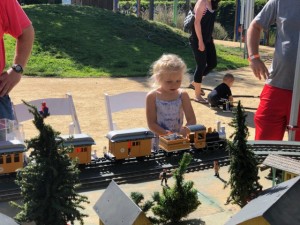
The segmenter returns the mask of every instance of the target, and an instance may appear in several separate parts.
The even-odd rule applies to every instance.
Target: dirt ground
[[[62,97],[67,93],[73,94],[72,95],[82,132],[88,134],[94,138],[96,142],[94,149],[99,150],[100,156],[104,146],[108,143],[105,137],[108,131],[108,124],[106,118],[106,112],[104,100],[104,93],[113,94],[129,91],[148,91],[152,88],[147,78],[48,78],[34,78],[24,76],[21,81],[10,94],[12,101],[16,104],[21,103],[21,100],[29,101],[36,99]],[[261,92],[264,81],[257,80],[253,75],[249,67],[236,70],[210,73],[203,81],[203,87],[211,89],[220,83],[224,74],[228,72],[232,73],[235,77],[235,82],[232,89],[233,95],[249,95],[258,96]],[[228,137],[234,130],[227,124],[232,121],[233,114],[212,110],[206,105],[192,102],[198,124],[202,124],[208,127],[216,128],[216,122],[219,121],[225,126]],[[147,127],[145,115],[145,110],[141,109],[126,111],[114,114],[114,121],[118,124],[118,128],[123,129],[142,127]],[[253,117],[259,102],[259,98],[237,98],[234,100],[241,100],[242,106],[254,109],[245,109],[248,115],[247,120],[250,135],[249,140],[254,139],[254,132]],[[49,116],[45,121],[53,126],[55,129],[63,134],[68,134],[68,126],[71,121],[71,117],[67,116]],[[36,130],[33,126],[31,121],[23,123],[24,127],[25,138],[30,138],[36,135]],[[226,42],[216,41],[225,45],[234,45],[239,46],[239,43]],[[194,97],[194,91],[190,89],[186,89],[190,95],[191,98]],[[186,83],[181,86],[185,87],[189,84]],[[266,50],[272,51],[271,48]]]

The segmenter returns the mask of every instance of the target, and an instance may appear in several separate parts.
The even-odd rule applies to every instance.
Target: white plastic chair
[[[114,123],[112,117],[112,113],[121,111],[129,109],[133,109],[144,108],[146,107],[146,98],[147,92],[141,91],[137,91],[139,92],[126,92],[114,95],[109,95],[106,93],[104,93],[105,97],[105,101],[109,131],[116,130],[117,128],[116,123]]]
[[[32,105],[33,105],[39,109],[41,105],[42,102],[46,102],[47,106],[49,109],[50,116],[55,115],[71,115],[72,119],[73,122],[69,125],[69,133],[72,134],[80,134],[81,132],[80,126],[78,120],[74,104],[73,99],[71,94],[66,94],[66,96],[62,98],[48,98],[29,101],[27,102]],[[24,121],[28,120],[33,119],[33,115],[29,112],[28,107],[23,103],[18,104],[14,105],[14,111],[15,117],[18,123],[19,124]]]

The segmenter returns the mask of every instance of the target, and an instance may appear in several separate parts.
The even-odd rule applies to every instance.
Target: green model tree
[[[230,195],[228,198],[228,203],[231,202],[240,206],[240,207],[244,207],[250,200],[254,198],[258,195],[262,188],[258,181],[260,179],[258,176],[258,169],[257,165],[258,163],[254,153],[247,146],[247,139],[249,135],[248,129],[246,125],[246,118],[247,116],[239,100],[236,110],[234,112],[234,117],[232,121],[229,125],[235,128],[234,133],[229,137],[234,139],[228,142],[228,146],[230,157],[230,165],[229,169],[230,177],[229,181],[227,185],[231,185],[231,190]]]
[[[183,176],[192,158],[191,154],[185,153],[179,164],[179,168],[175,169],[173,176],[175,179],[175,183],[173,187],[169,188],[163,188],[162,196],[159,192],[155,192],[152,197],[156,205],[152,207],[153,214],[160,218],[160,222],[166,223],[167,222],[171,222],[171,224],[176,224],[183,218],[188,216],[192,212],[196,210],[201,203],[198,199],[197,190],[193,188],[194,183],[191,181],[184,182],[184,178]]]
[[[63,142],[59,137],[59,133],[53,130],[50,125],[45,125],[43,117],[39,113],[35,106],[28,105],[25,101],[24,103],[29,107],[29,111],[34,115],[34,124],[39,132],[38,136],[28,141],[28,149],[32,149],[29,159],[30,160],[27,166],[19,172],[16,179],[16,183],[20,186],[21,192],[23,199],[23,206],[11,201],[11,204],[22,210],[14,218],[19,222],[29,222],[34,221],[36,225],[66,225],[69,220],[73,224],[75,220],[79,220],[83,225],[83,217],[88,216],[80,212],[83,208],[80,204],[87,201],[87,197],[77,194],[75,189],[79,184],[79,171],[75,162],[68,157],[69,148],[64,147]]]

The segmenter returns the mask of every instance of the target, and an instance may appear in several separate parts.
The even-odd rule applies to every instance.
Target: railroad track
[[[157,180],[162,167],[172,171],[178,167],[179,156],[166,157],[158,156],[159,157],[150,158],[141,163],[133,163],[135,160],[131,160],[114,168],[119,168],[114,171],[108,169],[113,167],[108,163],[95,173],[88,173],[94,170],[87,170],[88,174],[84,177],[81,178],[81,185],[78,189],[79,192],[87,190],[106,188],[113,179],[117,184],[134,183],[142,182],[146,181]],[[270,154],[278,154],[300,160],[300,144],[295,146],[293,145],[269,145],[268,144],[252,145],[250,143],[250,147],[256,155],[259,163],[262,163],[265,158]],[[213,160],[218,160],[221,167],[223,166],[229,165],[230,161],[228,156],[216,156],[209,159],[201,160],[200,158],[194,157],[193,161],[190,164],[186,172],[188,173],[213,168]],[[17,186],[6,190],[0,190],[0,202],[14,200],[21,198],[20,190]],[[150,163],[155,163],[155,167]],[[123,169],[127,168],[125,173]],[[147,169],[147,162],[149,164]]]

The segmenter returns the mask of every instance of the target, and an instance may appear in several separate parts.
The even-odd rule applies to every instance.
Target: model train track
[[[106,188],[113,179],[117,184],[134,183],[149,181],[158,179],[159,174],[162,170],[162,165],[157,165],[156,167],[150,168],[143,170],[136,170],[136,168],[132,168],[132,170],[127,172],[113,173],[104,173],[97,175],[89,175],[89,177],[81,178],[81,185],[78,189],[79,192],[88,190],[101,189]],[[190,164],[186,172],[193,172],[206,169],[212,168],[213,164],[213,160],[218,159],[221,166],[228,165],[229,161],[228,156],[217,158],[211,159],[201,162],[195,161]],[[17,186],[4,190],[0,190],[0,202],[7,201],[16,200],[21,198],[20,190]],[[179,164],[174,164],[164,163],[163,167],[171,171],[177,168]]]
[[[178,163],[170,163],[170,160],[162,159],[159,161],[152,161],[158,164],[154,167],[142,170],[143,166],[139,165],[139,169],[131,165],[137,165],[139,164],[126,165],[126,164],[122,166],[132,166],[131,170],[127,170],[127,172],[113,172],[105,169],[94,175],[90,174],[85,177],[81,178],[81,185],[78,189],[79,192],[89,190],[106,188],[113,179],[117,184],[136,183],[154,180],[158,180],[158,176],[162,169],[162,167],[168,169],[170,172],[178,167]],[[300,145],[294,146],[286,145],[279,148],[276,144],[271,146],[267,145],[263,145],[251,147],[253,151],[256,155],[259,163],[262,163],[266,157],[270,154],[278,154],[294,158],[300,160]],[[193,172],[213,168],[213,160],[218,160],[221,167],[229,164],[230,160],[228,156],[222,156],[201,161],[201,159],[194,158],[187,169],[186,173]],[[20,190],[18,187],[13,187],[5,190],[0,190],[0,202],[21,199]],[[147,162],[151,164],[151,161]]]

